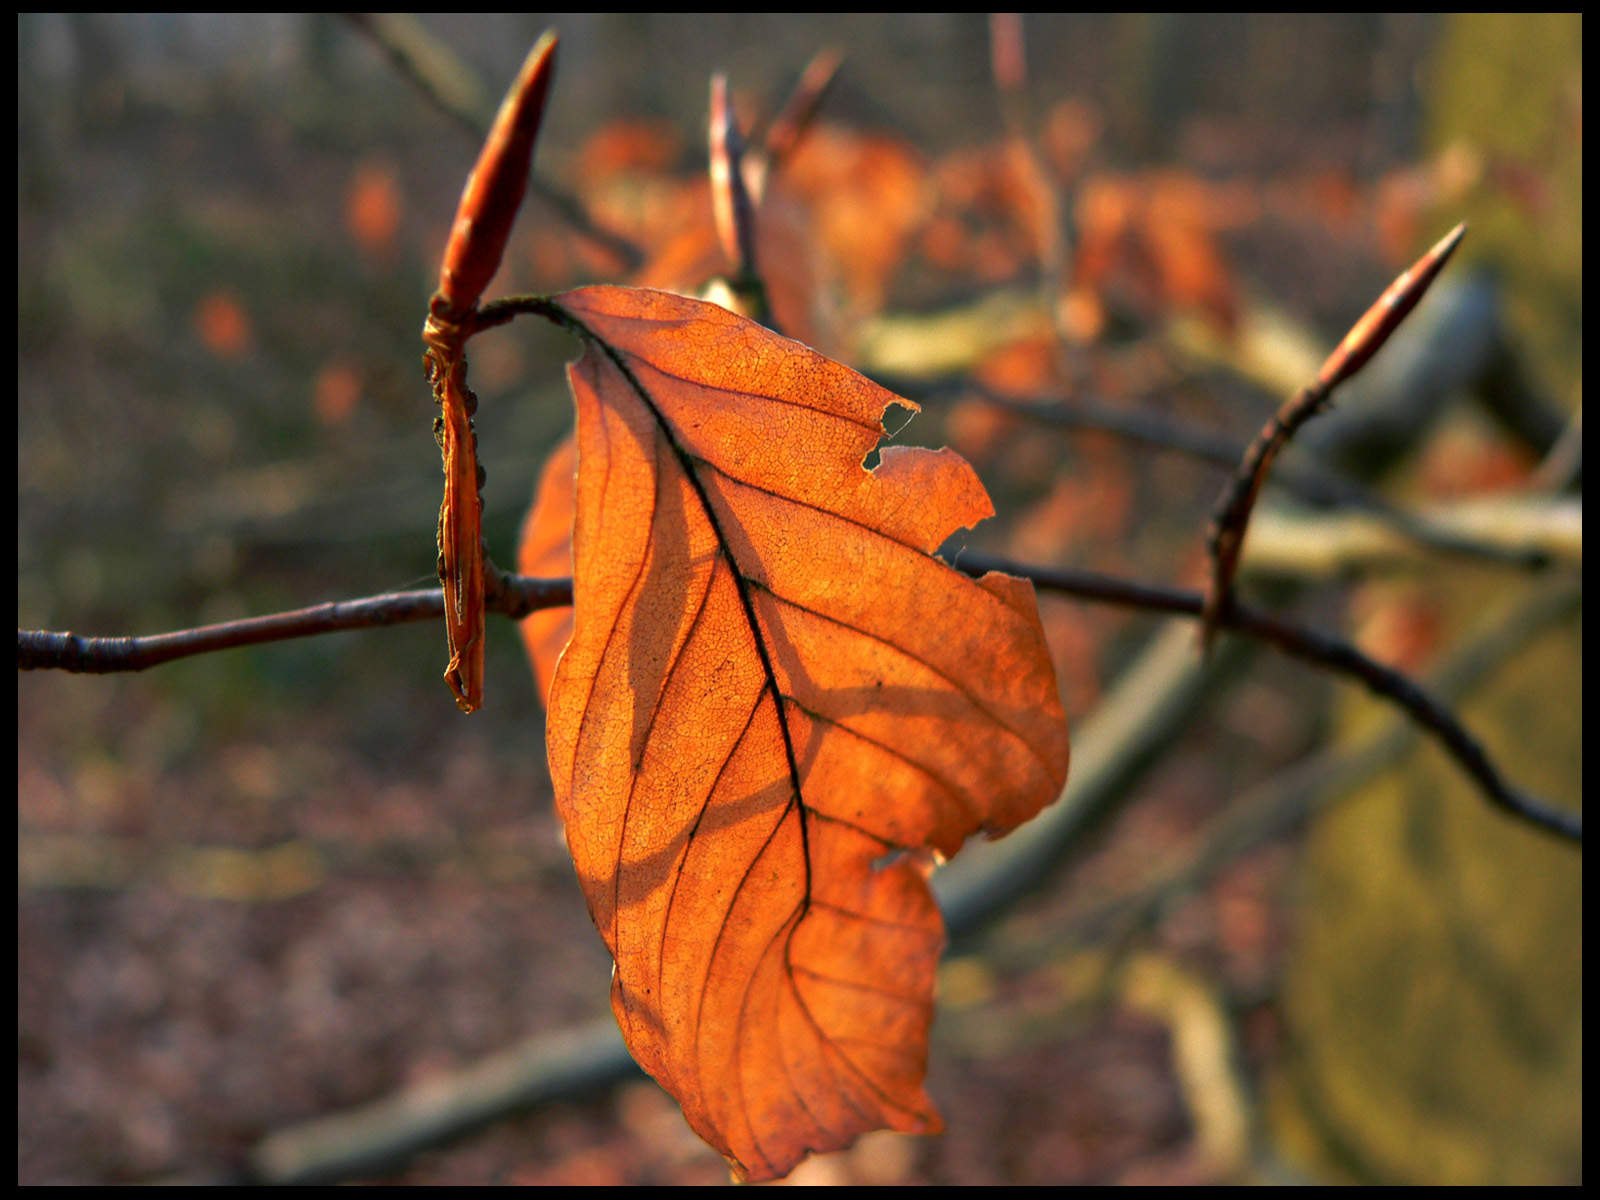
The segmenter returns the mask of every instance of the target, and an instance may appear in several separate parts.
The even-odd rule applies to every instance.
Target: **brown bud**
[[[1420,300],[1463,238],[1467,226],[1463,223],[1458,225],[1409,269],[1397,278],[1355,324],[1319,372],[1318,383],[1323,391],[1328,391],[1353,376],[1376,354]]]
[[[498,112],[475,167],[466,184],[443,260],[438,294],[456,320],[471,312],[498,268],[524,193],[555,60],[557,37],[552,30],[543,35],[530,52]]]

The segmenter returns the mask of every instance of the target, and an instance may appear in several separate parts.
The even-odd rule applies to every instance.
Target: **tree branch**
[[[1417,730],[1397,713],[1376,730],[1297,763],[1241,795],[1210,821],[1188,847],[1154,870],[1135,891],[1074,922],[1072,942],[1125,945],[1137,934],[1152,926],[1177,898],[1197,891],[1221,869],[1264,842],[1283,835],[1401,760],[1416,743]],[[1454,702],[1466,696],[1534,637],[1581,607],[1581,586],[1571,585],[1540,592],[1479,628],[1432,673],[1429,687],[1440,697]],[[1059,953],[1060,940],[1050,936],[1051,954]]]
[[[84,638],[71,633],[18,630],[18,669],[57,669],[82,673],[137,671],[179,658],[232,647],[442,617],[444,604],[437,590],[395,593],[167,634],[127,638]],[[1248,606],[1233,604],[1218,617],[1220,626],[1275,646],[1291,656],[1363,682],[1370,690],[1396,704],[1439,740],[1497,808],[1561,837],[1582,844],[1582,818],[1520,791],[1505,780],[1485,750],[1448,709],[1408,676],[1373,660],[1342,638]],[[978,553],[964,553],[955,566],[973,577],[995,569],[1031,580],[1038,587],[1095,602],[1174,615],[1202,617],[1206,601],[1198,592],[1136,582],[1088,571],[1023,564]],[[571,604],[571,579],[544,580],[504,574],[491,567],[486,584],[485,609],[519,619],[535,610]]]
[[[988,404],[1024,420],[1058,428],[1106,432],[1133,442],[1190,456],[1204,462],[1233,472],[1246,448],[1234,437],[1201,424],[1182,420],[1153,405],[1135,406],[1053,398],[1047,395],[1027,400],[1005,396],[963,376],[927,381],[879,374],[872,378],[895,393],[920,402],[972,394]],[[1276,463],[1272,484],[1315,505],[1353,508],[1372,515],[1422,546],[1470,558],[1526,569],[1540,569],[1550,565],[1550,556],[1538,547],[1517,547],[1472,536],[1433,519],[1427,514],[1400,508],[1376,490],[1340,471],[1302,456],[1295,460]]]
[[[74,673],[100,674],[139,671],[179,659],[226,649],[345,631],[443,618],[442,592],[436,588],[383,594],[356,600],[333,602],[302,609],[168,633],[138,637],[83,637],[70,632],[18,631],[18,670],[56,669]],[[570,579],[544,580],[492,573],[487,580],[485,609],[519,619],[538,609],[571,605],[572,596]]]
[[[807,65],[789,98],[767,128],[762,140],[763,150],[758,163],[758,179],[763,185],[772,173],[778,170],[799,145],[810,128],[823,101],[831,89],[844,56],[834,48],[824,48],[815,55]],[[755,199],[760,202],[762,188],[758,187]]]
[[[1351,643],[1335,635],[1303,626],[1273,613],[1234,603],[1218,614],[1218,626],[1267,642],[1289,655],[1363,682],[1370,690],[1396,704],[1433,735],[1476,783],[1493,805],[1544,830],[1581,845],[1582,816],[1548,804],[1516,788],[1505,780],[1482,746],[1442,704],[1408,676],[1371,659]],[[971,553],[962,555],[955,566],[974,577],[995,569],[1030,579],[1038,587],[1101,603],[1173,614],[1204,617],[1207,601],[1200,593],[1125,580],[1082,570],[1036,567],[986,555]]]

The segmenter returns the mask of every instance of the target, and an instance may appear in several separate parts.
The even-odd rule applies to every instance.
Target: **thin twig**
[[[1007,135],[1006,148],[1017,183],[1033,203],[1027,205],[1028,232],[1034,241],[1040,267],[1039,299],[1050,314],[1060,340],[1063,331],[1061,297],[1066,293],[1067,251],[1062,214],[1066,207],[1056,178],[1046,167],[1040,153],[1027,91],[1026,40],[1022,13],[991,13],[989,25],[992,73]]]
[[[70,632],[18,631],[18,670],[48,669],[98,674],[138,671],[190,656],[238,647],[346,631],[443,618],[443,596],[437,588],[391,593],[174,632],[138,637],[83,637]],[[486,609],[518,619],[535,610],[572,604],[570,579],[546,580],[504,575],[496,587],[494,572],[486,589]]]
[[[719,241],[730,270],[724,278],[714,281],[704,297],[781,334],[773,318],[768,292],[757,264],[756,206],[747,179],[746,145],[729,95],[726,76],[720,72],[712,77],[709,119],[709,177],[715,223]]]
[[[745,142],[729,96],[727,76],[720,72],[712,76],[709,121],[709,172],[716,229],[723,252],[735,279],[756,275],[754,208],[744,177]]]
[[[1219,498],[1207,540],[1213,568],[1206,592],[1202,622],[1202,644],[1207,646],[1233,600],[1233,582],[1251,512],[1276,454],[1305,422],[1325,409],[1335,388],[1358,372],[1376,354],[1420,300],[1465,235],[1466,226],[1462,223],[1394,281],[1354,326],[1324,364],[1316,380],[1286,401],[1267,423],[1247,450],[1236,474]]]
[[[973,396],[1020,419],[1057,428],[1103,432],[1138,443],[1186,455],[1232,472],[1244,452],[1238,439],[1205,425],[1173,417],[1153,404],[1111,404],[1046,395],[1025,399],[1007,396],[964,376],[919,380],[877,372],[869,377],[895,393],[920,402]],[[1319,507],[1349,507],[1371,514],[1427,548],[1528,570],[1544,569],[1551,564],[1551,556],[1540,548],[1508,546],[1476,538],[1442,525],[1423,514],[1403,509],[1372,488],[1334,468],[1304,458],[1277,463],[1270,483]]]
[[[1222,868],[1263,843],[1286,834],[1401,759],[1416,742],[1416,728],[1398,714],[1378,730],[1354,742],[1329,749],[1296,764],[1245,793],[1209,822],[1191,846],[1149,875],[1138,889],[1071,923],[1071,942],[1123,945],[1155,923],[1177,898],[1197,891]],[[1534,636],[1581,606],[1581,587],[1571,586],[1542,591],[1477,631],[1434,672],[1429,686],[1453,701],[1465,696]],[[1060,941],[1054,930],[1046,937],[1052,953],[1059,952]]]

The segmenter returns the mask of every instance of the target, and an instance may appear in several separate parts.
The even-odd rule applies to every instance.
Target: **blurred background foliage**
[[[1283,977],[1294,1051],[1278,1065],[1270,1123],[1287,1147],[1328,1176],[1367,1182],[1541,1184],[1576,1181],[1582,1177],[1582,870],[1580,856],[1540,838],[1511,834],[1491,814],[1464,802],[1468,789],[1432,747],[1419,747],[1402,764],[1320,822],[1306,852],[1300,930]],[[1430,72],[1424,126],[1430,147],[1504,183],[1476,187],[1461,198],[1478,257],[1503,279],[1507,320],[1532,369],[1563,395],[1582,396],[1582,155],[1570,123],[1581,120],[1581,16],[1460,14],[1445,20]],[[1582,796],[1582,729],[1581,612],[1545,633],[1460,711],[1509,774],[1545,796]],[[1432,627],[1429,639],[1452,641],[1535,585],[1512,587],[1497,574],[1457,569],[1425,586],[1369,582],[1352,599],[1370,612],[1406,613]],[[1347,696],[1335,719],[1346,732],[1376,719],[1379,705]]]
[[[1281,395],[1229,374],[1196,387],[1163,332],[1188,320],[1236,349],[1265,312],[1330,340],[1430,238],[1464,217],[1474,224],[1461,260],[1493,272],[1528,373],[1564,413],[1581,408],[1581,16],[1030,16],[1021,118],[1034,150],[1018,158],[981,16],[439,15],[422,22],[496,93],[544,27],[561,28],[561,56],[539,168],[662,256],[644,275],[700,266],[707,76],[726,69],[746,118],[772,113],[814,51],[833,44],[849,58],[788,184],[822,263],[816,331],[847,360],[951,352],[995,393],[1158,397],[1170,414],[1246,437]],[[123,1181],[223,1171],[266,1131],[439,1075],[515,1040],[605,1013],[608,964],[583,910],[549,806],[538,697],[513,630],[491,624],[486,709],[463,721],[442,684],[443,631],[415,625],[228,652],[132,676],[19,678],[19,1179]],[[432,582],[439,473],[418,337],[445,232],[477,146],[345,22],[322,16],[18,16],[18,626],[106,634],[155,632]],[[1303,870],[1292,841],[1266,847],[1164,921],[1154,941],[1219,989],[1251,1076],[1268,1081],[1272,1145],[1313,1176],[1460,1182],[1581,1178],[1581,876],[1577,856],[1485,814],[1451,768],[1419,759],[1317,827]],[[942,1142],[865,1144],[835,1178],[951,1182],[1207,1179],[1169,1061],[1167,1029],[1144,1008],[1085,1009],[1062,964],[1010,972],[966,958],[946,979],[949,1065],[931,1079],[953,1130]],[[1031,559],[1192,581],[1217,471],[1095,433],[1043,433],[961,399],[929,406],[904,437],[961,448],[994,491],[1002,519],[973,540]],[[1265,662],[1203,718],[1073,876],[1019,912],[1008,936],[1116,893],[1236,794],[1364,719],[1320,678]],[[414,1167],[408,1180],[701,1181],[724,1176],[649,1084],[501,1125]],[[543,456],[570,425],[562,334],[524,322],[472,345],[490,552],[506,565]],[[1512,722],[1533,703],[1581,714],[1581,624],[1546,639],[1470,714],[1517,778],[1561,798],[1581,791],[1581,737],[1562,719]],[[1463,634],[1507,580],[1439,571],[1392,596],[1326,589],[1304,603],[1326,622],[1430,631],[1386,648],[1416,666]],[[1416,499],[1518,485],[1534,460],[1465,408],[1399,474],[1394,492]],[[1043,606],[1070,716],[1081,717],[1152,629],[1151,621],[1050,600]],[[627,276],[531,198],[493,295]],[[1068,231],[1069,289],[1041,310],[1052,188]],[[1461,940],[1467,920],[1495,924],[1494,972],[1471,978],[1487,951]],[[1494,1008],[1494,1021],[1445,1023],[1449,1000]],[[1473,877],[1453,909],[1437,856]],[[1427,1002],[1387,1003],[1398,979],[1414,981]],[[1384,973],[1357,970],[1381,944]]]

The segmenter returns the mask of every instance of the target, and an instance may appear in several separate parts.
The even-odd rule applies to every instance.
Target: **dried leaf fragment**
[[[551,306],[588,344],[568,374],[578,409],[574,629],[549,694],[548,745],[557,801],[589,909],[616,962],[612,1005],[635,1058],[678,1098],[692,1127],[748,1179],[778,1178],[810,1152],[840,1149],[871,1129],[934,1132],[940,1120],[922,1087],[942,922],[925,881],[930,864],[980,829],[999,834],[1029,818],[1059,793],[1069,761],[1065,726],[1030,584],[998,573],[971,581],[933,555],[946,536],[993,513],[973,470],[953,452],[887,447],[872,472],[861,463],[883,434],[882,413],[898,398],[844,367],[716,306],[663,293],[597,286],[556,297]]]
[[[441,450],[446,486],[437,524],[438,572],[444,592],[446,629],[450,658],[444,676],[461,711],[468,714],[481,706],[484,645],[484,558],[481,528],[481,471],[476,458],[476,435],[471,421],[478,401],[465,383],[466,363],[459,354],[446,359],[430,351],[424,358],[441,412],[435,420],[435,436]]]

